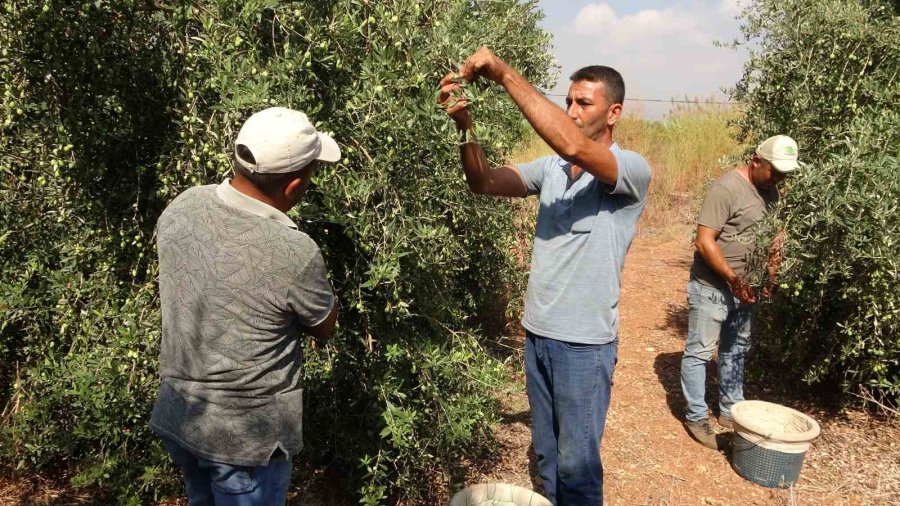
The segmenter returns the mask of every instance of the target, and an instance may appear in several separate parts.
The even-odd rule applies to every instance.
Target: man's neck
[[[261,192],[251,183],[237,173],[230,183],[232,187],[241,193],[266,204],[283,212],[287,212],[290,208],[286,209],[272,198]]]
[[[749,164],[743,166],[736,169],[741,176],[747,181],[762,195],[768,188],[761,187],[755,182],[753,178],[753,174]]]
[[[608,149],[613,145],[612,129],[604,129],[602,133],[591,139]],[[571,171],[572,179],[576,179],[584,169],[576,165],[572,165]]]
[[[613,130],[610,128],[606,128],[595,138],[593,140],[606,148],[610,148],[614,142],[613,137]]]
[[[736,170],[742,177],[752,185],[756,186],[755,185],[752,178],[749,165],[744,165],[736,169]]]

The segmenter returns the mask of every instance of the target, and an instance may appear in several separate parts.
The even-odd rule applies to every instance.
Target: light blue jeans
[[[750,337],[757,311],[757,304],[743,304],[727,289],[719,289],[702,283],[692,278],[687,287],[689,305],[688,330],[681,366],[681,385],[687,404],[686,417],[688,421],[698,421],[708,418],[708,408],[705,397],[706,367],[718,347],[719,403],[720,415],[731,416],[731,405],[743,399],[743,385],[745,356],[750,346]]]
[[[544,494],[554,506],[599,506],[603,504],[603,471],[600,448],[610,399],[613,374],[617,357],[618,340],[605,344],[576,344],[543,337],[527,332],[525,346],[526,387],[532,414],[532,441],[539,472],[543,482]]]
[[[290,483],[291,471],[291,461],[281,452],[271,458],[268,465],[252,467],[232,465],[208,460],[194,455],[169,438],[163,437],[164,446],[182,472],[189,506],[276,506],[285,504]]]

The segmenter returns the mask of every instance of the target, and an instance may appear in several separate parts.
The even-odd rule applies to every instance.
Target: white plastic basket
[[[747,440],[764,448],[787,453],[803,453],[809,449],[810,442],[820,434],[820,427],[814,419],[794,409],[768,402],[755,400],[737,402],[732,408],[732,416],[735,422],[735,431]]]
[[[732,445],[732,466],[738,474],[752,482],[769,487],[788,488],[798,481],[806,451],[810,448],[810,442],[821,433],[818,423],[809,416],[787,407],[763,401],[742,401],[735,404],[731,409],[734,422],[735,435]]]
[[[538,493],[516,485],[503,483],[483,483],[466,487],[455,494],[450,502],[450,506],[552,506],[549,500]]]

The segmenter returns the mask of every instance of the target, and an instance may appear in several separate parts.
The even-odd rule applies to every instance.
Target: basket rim
[[[529,495],[529,504],[535,506],[548,506],[551,504],[549,500],[538,492],[512,483],[500,482],[482,482],[466,486],[457,492],[451,497],[450,505],[461,504],[468,504],[468,502],[459,502],[468,500],[473,495],[478,495],[492,488],[504,488],[508,490],[514,499],[519,498],[523,495]]]
[[[732,417],[738,424],[749,432],[767,439],[789,443],[796,443],[809,442],[820,434],[821,429],[817,421],[808,415],[789,407],[770,402],[758,400],[744,400],[734,404],[731,409]],[[805,420],[810,428],[806,431],[793,433],[779,432],[774,432],[744,413],[745,409],[752,408],[758,406],[763,406],[787,412],[800,417]]]

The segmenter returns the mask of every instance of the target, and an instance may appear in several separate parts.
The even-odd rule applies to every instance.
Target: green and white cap
[[[778,171],[782,173],[789,173],[804,165],[798,159],[798,145],[791,137],[784,135],[775,135],[765,140],[757,147],[756,154],[760,157],[770,162],[773,167]]]
[[[281,107],[271,107],[253,114],[242,126],[235,142],[235,158],[237,163],[252,173],[269,174],[276,174],[292,172],[302,168],[314,160],[321,160],[327,162],[335,162],[341,159],[340,149],[332,137],[317,131],[304,112]]]

